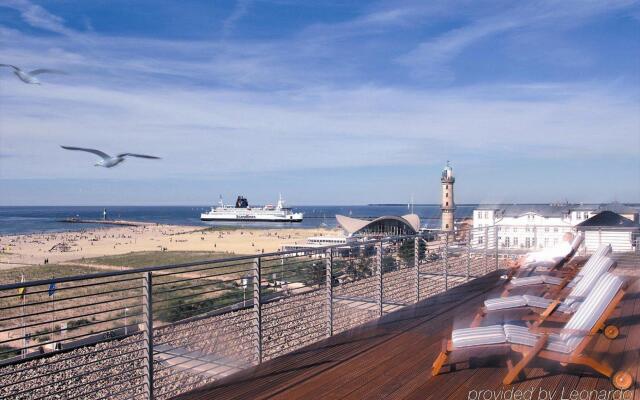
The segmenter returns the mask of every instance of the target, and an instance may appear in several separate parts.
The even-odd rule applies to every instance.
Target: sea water
[[[89,224],[75,224],[61,221],[67,218],[74,217],[84,219],[101,219],[103,211],[106,207],[108,219],[114,219],[165,224],[201,226],[234,226],[253,227],[298,228],[336,227],[335,215],[340,214],[357,218],[373,218],[385,215],[401,216],[412,212],[407,205],[374,205],[324,206],[290,206],[296,211],[304,213],[304,219],[301,223],[217,222],[200,222],[200,213],[210,210],[210,206],[10,206],[0,207],[0,235],[81,230],[105,225]],[[440,205],[415,205],[413,211],[420,216],[423,227],[436,228],[440,226]],[[456,208],[456,219],[471,217],[475,205],[463,205]]]

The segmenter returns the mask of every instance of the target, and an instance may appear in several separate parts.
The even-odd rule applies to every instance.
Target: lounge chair
[[[596,267],[595,265],[600,259],[609,255],[612,250],[611,245],[607,244],[602,244],[592,255],[582,268],[578,269],[573,269],[565,272],[564,276],[554,276],[546,274],[512,278],[503,292],[502,297],[506,296],[512,289],[517,288],[539,285],[547,285],[556,286],[556,291],[562,290],[565,286],[572,287],[576,285],[582,278],[586,274]]]
[[[533,311],[539,313],[533,326],[538,326],[556,311],[566,316],[572,315],[597,283],[601,276],[614,267],[615,261],[607,257],[596,257],[595,261],[589,265],[589,269],[573,286],[573,287],[565,297],[559,295],[554,298],[550,298],[525,294],[516,296],[500,297],[485,300],[484,305],[475,318],[471,326],[474,327],[479,325],[483,317],[489,312],[528,307]],[[618,329],[612,326],[605,334],[611,339],[617,337]]]
[[[609,273],[605,273],[574,314],[558,333],[550,333],[539,328],[533,329],[510,324],[471,328],[457,329],[452,332],[452,339],[444,342],[443,349],[434,362],[432,368],[432,374],[437,376],[453,351],[482,346],[510,346],[511,351],[522,355],[521,360],[514,366],[510,359],[507,363],[508,372],[502,381],[506,385],[511,384],[524,369],[534,358],[538,358],[555,361],[563,365],[571,364],[588,366],[599,373],[610,378],[617,389],[626,390],[633,384],[633,376],[628,372],[623,370],[615,372],[608,364],[585,355],[586,347],[609,318],[624,295],[624,281],[619,277]]]

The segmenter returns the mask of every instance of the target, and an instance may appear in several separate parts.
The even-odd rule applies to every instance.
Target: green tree
[[[403,242],[400,246],[398,251],[400,259],[406,264],[412,264],[414,260],[414,247],[415,239],[411,239]],[[423,240],[419,240],[419,245],[418,252],[419,260],[424,260],[426,255],[426,244]]]

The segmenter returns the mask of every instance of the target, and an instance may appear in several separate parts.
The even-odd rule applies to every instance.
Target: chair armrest
[[[536,333],[546,335],[553,333],[558,334],[572,333],[583,334],[586,336],[594,335],[590,331],[573,329],[542,327],[533,327],[529,330],[533,333]]]

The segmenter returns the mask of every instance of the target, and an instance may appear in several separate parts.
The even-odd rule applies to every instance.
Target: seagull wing
[[[77,150],[92,153],[106,160],[111,158],[109,155],[101,151],[94,149],[76,147],[66,146],[60,146],[64,149],[69,150]]]
[[[140,154],[130,153],[122,153],[117,155],[119,157],[128,157],[128,156],[141,158],[152,159],[160,159],[160,157],[153,156]]]
[[[9,67],[14,69],[15,70],[19,70],[21,69],[13,65],[7,64],[0,64],[0,67]]]
[[[29,75],[35,76],[43,73],[49,73],[62,74],[66,74],[66,72],[58,70],[50,69],[36,69],[29,72]]]

